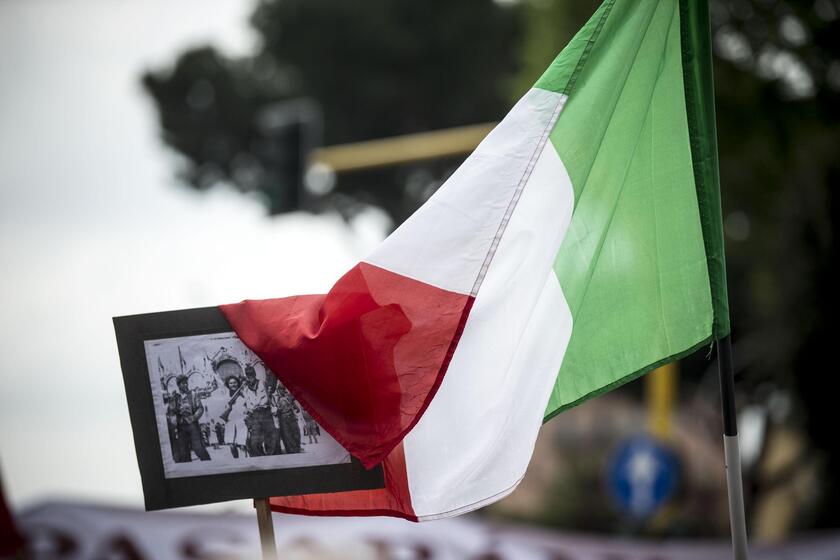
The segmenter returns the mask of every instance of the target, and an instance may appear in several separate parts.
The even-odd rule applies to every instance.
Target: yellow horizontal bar
[[[467,153],[471,152],[497,123],[478,124],[367,141],[330,146],[314,150],[310,157],[310,165],[318,163],[326,165],[336,172],[352,171],[399,164]]]

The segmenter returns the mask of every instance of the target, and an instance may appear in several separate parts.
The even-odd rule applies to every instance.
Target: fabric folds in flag
[[[563,410],[692,351],[729,332],[711,84],[708,15],[704,4],[685,0],[607,0],[534,85],[434,196],[359,264],[342,277],[328,293],[224,305],[221,309],[243,342],[258,354],[313,417],[367,467],[382,463],[386,486],[381,490],[271,498],[275,510],[322,515],[390,515],[419,520],[456,515],[497,500],[512,492],[525,473],[541,423]]]

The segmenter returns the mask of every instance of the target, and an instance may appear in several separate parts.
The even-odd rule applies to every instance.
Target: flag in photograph
[[[684,0],[606,0],[546,71],[437,193],[376,249],[341,278],[327,294],[245,302],[221,307],[241,339],[258,354],[317,421],[366,466],[383,463],[387,486],[383,490],[272,498],[277,511],[330,515],[392,515],[414,520],[434,519],[473,510],[508,495],[524,476],[541,424],[559,412],[691,352],[729,333],[720,211],[707,3]]]
[[[178,348],[178,352],[180,367],[182,374],[184,373],[187,367],[187,363],[183,357],[180,346]]]

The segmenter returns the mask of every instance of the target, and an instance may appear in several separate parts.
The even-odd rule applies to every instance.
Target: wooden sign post
[[[270,506],[268,498],[254,499],[254,505],[257,511],[257,518],[259,530],[263,560],[274,560],[278,559]]]

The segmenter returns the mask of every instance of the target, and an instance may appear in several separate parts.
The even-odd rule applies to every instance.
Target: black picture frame
[[[150,376],[144,341],[232,332],[232,328],[217,306],[117,317],[113,318],[128,406],[145,501],[146,511],[242,499],[375,489],[384,487],[384,477],[381,465],[367,471],[355,457],[348,463],[328,465],[296,467],[170,478],[166,478]]]

